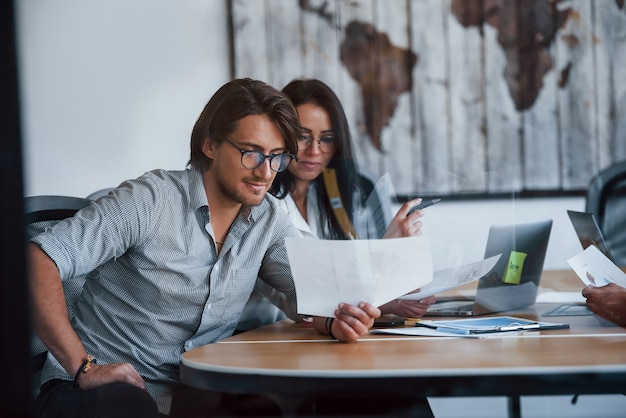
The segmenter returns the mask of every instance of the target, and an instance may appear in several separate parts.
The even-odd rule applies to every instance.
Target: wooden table
[[[387,395],[409,396],[417,394],[425,396],[507,396],[514,400],[523,395],[596,394],[623,393],[626,389],[626,328],[602,326],[594,316],[560,317],[542,318],[541,314],[556,304],[537,304],[533,307],[505,314],[546,321],[570,323],[570,329],[533,332],[498,338],[471,339],[461,338],[370,335],[353,344],[338,343],[308,327],[287,320],[228,338],[223,341],[194,349],[182,355],[181,381],[193,387],[229,392],[263,394],[279,400],[286,413],[292,412],[301,399],[315,395]],[[544,272],[542,290],[580,291],[583,285],[571,271]],[[511,407],[511,413],[516,416],[520,409],[518,404]]]

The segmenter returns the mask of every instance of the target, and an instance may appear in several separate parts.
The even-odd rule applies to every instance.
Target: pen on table
[[[405,321],[405,326],[420,326],[436,330],[434,331],[466,335],[471,333],[470,329],[455,328],[453,327],[439,326],[432,322],[427,320],[425,321],[415,318],[407,318]]]
[[[537,329],[541,327],[541,325],[537,323],[538,324],[519,325],[503,326],[497,327],[498,332],[499,331],[509,331],[524,330],[528,330]]]

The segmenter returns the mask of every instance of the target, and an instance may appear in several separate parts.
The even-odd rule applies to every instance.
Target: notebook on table
[[[474,300],[437,302],[430,307],[425,316],[473,316],[519,309],[535,304],[552,225],[552,219],[540,221],[507,225],[491,225],[487,241],[484,258],[488,258],[498,254],[502,255],[492,270],[486,275],[479,279]]]

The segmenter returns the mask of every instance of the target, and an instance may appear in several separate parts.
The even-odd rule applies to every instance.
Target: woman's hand
[[[415,236],[421,235],[421,228],[422,224],[419,220],[423,215],[423,210],[417,210],[407,216],[408,213],[411,208],[419,204],[422,200],[421,198],[417,198],[404,203],[390,223],[383,237],[384,238],[395,238]]]
[[[430,306],[436,302],[435,296],[429,296],[419,300],[395,299],[381,306],[380,309],[383,315],[388,314],[393,314],[410,318],[421,318],[426,312]]]

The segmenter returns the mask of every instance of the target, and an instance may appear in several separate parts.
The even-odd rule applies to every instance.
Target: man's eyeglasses
[[[253,150],[246,150],[239,147],[231,140],[224,135],[224,139],[241,153],[241,163],[245,169],[253,170],[259,167],[268,159],[271,170],[278,173],[286,170],[289,165],[296,157],[295,155],[286,153],[266,155],[259,151]]]
[[[299,148],[305,149],[311,146],[314,140],[316,140],[319,146],[320,151],[324,153],[329,153],[334,152],[336,145],[336,137],[332,134],[322,134],[318,137],[314,137],[311,133],[304,132],[298,137],[298,142]]]

